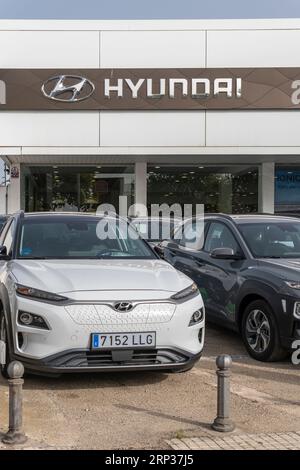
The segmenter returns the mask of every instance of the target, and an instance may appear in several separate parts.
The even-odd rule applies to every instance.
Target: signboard
[[[275,199],[275,203],[278,205],[300,205],[300,169],[295,171],[291,170],[276,170]]]
[[[133,110],[172,110],[231,109],[300,109],[300,68],[223,68],[182,69],[0,69],[0,110]]]

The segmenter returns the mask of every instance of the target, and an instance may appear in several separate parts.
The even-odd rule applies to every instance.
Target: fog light
[[[294,316],[299,319],[300,319],[300,302],[296,302],[294,305]]]
[[[190,326],[194,325],[201,322],[203,320],[204,316],[204,309],[202,308],[194,312],[191,318],[189,325]]]
[[[41,316],[33,314],[27,312],[23,312],[21,311],[18,316],[18,320],[19,324],[26,326],[34,327],[48,330],[49,328],[47,324],[43,318]]]
[[[32,324],[34,319],[32,315],[30,313],[22,312],[19,316],[19,322],[25,325],[30,325]]]

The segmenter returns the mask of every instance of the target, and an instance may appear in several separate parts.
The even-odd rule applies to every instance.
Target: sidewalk
[[[240,450],[300,450],[300,432],[289,432],[287,433],[274,433],[252,434],[233,434],[225,435],[222,437],[184,438],[180,439],[173,439],[167,442],[170,447],[175,450]]]

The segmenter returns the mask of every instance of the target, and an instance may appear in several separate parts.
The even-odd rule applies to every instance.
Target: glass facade
[[[134,164],[123,166],[96,166],[92,167],[56,166],[24,166],[22,169],[22,181],[23,189],[20,194],[23,194],[22,208],[29,212],[42,211],[57,211],[94,212],[100,204],[108,203],[114,205],[117,211],[119,208],[119,195],[127,196],[129,206],[134,203],[134,185],[135,181]]]
[[[275,172],[275,212],[280,213],[291,213],[300,214],[300,166],[296,167],[297,166],[283,166],[277,165]]]
[[[135,164],[125,165],[65,166],[53,166],[21,165],[21,208],[29,212],[42,211],[55,211],[94,212],[100,204],[108,203],[113,205],[119,211],[119,196],[127,196],[128,207],[135,203]],[[149,212],[151,204],[193,204],[193,209],[198,204],[204,204],[206,212],[243,213],[258,212],[258,166],[248,165],[179,165],[148,164],[147,173],[147,203]]]
[[[153,166],[148,166],[147,189],[147,194],[148,210],[150,210],[150,205],[166,203],[170,205],[175,203],[186,204],[205,204],[205,212],[242,213],[258,212],[258,168],[254,166],[235,165],[225,166],[218,165],[212,166],[171,166],[155,165]]]

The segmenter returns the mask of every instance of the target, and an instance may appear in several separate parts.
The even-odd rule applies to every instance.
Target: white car
[[[184,371],[190,369],[200,357],[203,348],[205,315],[203,301],[197,287],[192,280],[161,259],[127,222],[117,217],[60,213],[26,213],[20,212],[10,218],[0,238],[0,342],[2,375],[7,375],[7,365],[12,360],[20,360],[28,371],[59,375],[65,372],[87,372],[131,370],[143,370]],[[102,230],[106,225],[109,237],[105,238]]]

